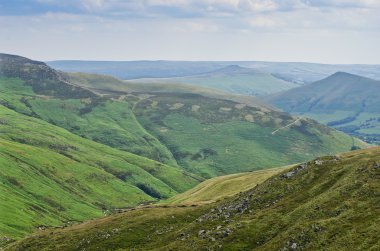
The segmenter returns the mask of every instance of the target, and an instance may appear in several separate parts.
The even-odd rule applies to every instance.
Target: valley
[[[249,228],[240,233],[240,227],[252,220],[239,213],[248,211],[248,203],[242,196],[264,189],[273,198],[289,191],[281,187],[286,183],[284,178],[299,172],[300,167],[320,165],[307,161],[326,155],[330,156],[358,148],[367,148],[369,144],[303,116],[295,117],[258,98],[234,93],[228,89],[165,82],[149,83],[127,82],[108,76],[84,73],[67,73],[54,70],[43,63],[14,55],[0,54],[0,186],[1,192],[0,213],[0,247],[7,249],[48,250],[102,249],[102,245],[114,248],[164,249],[184,246],[198,249],[206,246],[236,248],[234,242],[223,242],[236,232],[242,234],[236,243],[240,247],[265,248],[266,242],[258,235],[256,244],[245,242],[244,237],[259,233]],[[254,218],[260,226],[274,221],[258,212]],[[218,230],[212,234],[197,223],[205,222]],[[234,67],[227,70],[240,74],[246,74],[246,69]],[[275,224],[272,229],[264,228],[256,231],[275,233],[278,229]],[[363,150],[363,154],[371,158],[377,149]],[[209,210],[224,212],[210,217]],[[239,227],[229,220],[236,217]],[[256,209],[265,210],[260,201]],[[172,237],[176,228],[180,238]],[[361,109],[356,118],[360,118],[365,111]],[[134,235],[123,235],[133,229]],[[319,174],[308,179],[321,179]],[[273,209],[273,215],[280,213]],[[357,157],[362,161],[359,151]],[[153,227],[144,228],[147,224]]]

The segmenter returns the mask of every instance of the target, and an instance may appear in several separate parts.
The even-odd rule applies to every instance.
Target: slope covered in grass
[[[59,225],[64,220],[82,220],[101,215],[103,210],[132,206],[145,201],[150,201],[174,195],[178,192],[187,190],[200,181],[196,177],[180,170],[148,159],[87,140],[72,134],[63,129],[34,118],[19,114],[0,105],[1,130],[0,139],[0,166],[1,188],[5,197],[0,202],[2,219],[0,230],[2,235],[19,236],[28,232],[39,225]],[[18,217],[8,217],[13,215]]]
[[[378,250],[380,246],[378,235],[380,223],[380,147],[366,150],[346,153],[339,156],[325,157],[299,165],[275,175],[252,189],[216,203],[193,207],[179,207],[175,206],[140,208],[71,227],[60,229],[41,231],[19,242],[10,245],[5,250],[18,250],[22,249],[35,250],[74,250],[78,249],[95,250],[111,249],[116,250],[140,249],[145,250],[276,250]]]
[[[209,179],[201,183],[195,187],[183,193],[177,195],[166,200],[161,203],[166,204],[170,204],[174,205],[179,204],[184,205],[182,204],[188,205],[210,203],[215,202],[224,198],[234,195],[252,188],[259,184],[263,182],[270,177],[284,170],[284,168],[273,168],[269,169],[263,170],[246,173],[241,173],[222,176],[217,177]]]
[[[23,80],[16,78],[2,78],[0,81],[0,103],[18,112],[28,115],[40,118],[46,121],[64,128],[76,134],[95,141],[123,150],[137,154],[169,164],[176,165],[174,158],[167,148],[161,144],[158,140],[147,132],[136,120],[129,104],[120,100],[114,100],[104,97],[96,96],[79,99],[67,98],[63,99],[52,96],[44,96],[36,94]]]

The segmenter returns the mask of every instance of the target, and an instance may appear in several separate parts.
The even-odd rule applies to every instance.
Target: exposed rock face
[[[80,98],[86,98],[96,96],[92,92],[72,84],[67,81],[64,74],[53,69],[48,66],[43,62],[35,61],[23,57],[7,54],[0,54],[0,77],[15,78],[19,78],[25,81],[25,84],[30,85],[35,93],[46,95],[59,97]]]

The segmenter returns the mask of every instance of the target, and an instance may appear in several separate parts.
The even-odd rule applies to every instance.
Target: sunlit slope
[[[181,191],[185,191],[198,183],[200,179],[177,168],[171,167],[145,158],[84,139],[65,130],[38,119],[19,114],[0,105],[0,173],[2,196],[0,203],[2,220],[0,230],[3,235],[16,237],[31,231],[38,225],[61,225],[63,221],[83,220],[102,215],[104,210],[111,210],[115,208],[133,206],[145,201],[149,201],[172,196]]]
[[[201,183],[195,187],[183,193],[177,195],[164,201],[163,200],[163,204],[170,204],[174,205],[179,204],[185,204],[185,205],[209,203],[217,201],[230,196],[234,195],[252,188],[261,183],[272,176],[284,170],[284,168],[273,168],[271,169],[263,170],[246,173],[230,174],[232,175],[221,176],[209,179]]]
[[[18,250],[22,249],[35,250],[74,250],[78,249],[95,250],[109,249],[114,250],[128,250],[132,249],[151,250],[205,250],[209,249],[222,250],[337,250],[379,250],[380,246],[378,235],[380,223],[380,147],[371,149],[321,158],[298,165],[273,176],[254,188],[219,202],[200,206],[188,207],[171,206],[143,208],[134,210],[63,229],[41,231],[26,239],[9,246],[6,250]]]

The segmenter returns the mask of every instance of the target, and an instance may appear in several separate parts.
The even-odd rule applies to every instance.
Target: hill
[[[352,138],[342,133],[322,125],[310,119],[294,118],[289,115],[262,107],[250,106],[232,101],[210,98],[195,94],[151,93],[152,95],[135,103],[133,111],[137,119],[153,136],[157,138],[171,151],[179,166],[190,172],[200,175],[206,178],[233,173],[250,171],[301,162],[314,157],[350,150],[353,144]],[[361,143],[355,140],[354,144],[366,147]]]
[[[143,78],[165,78],[189,76],[202,74],[215,71],[233,65],[249,68],[261,72],[271,74],[278,78],[291,82],[299,84],[311,83],[325,78],[334,73],[340,71],[346,72],[380,80],[380,65],[335,65],[295,62],[274,62],[252,61],[163,61],[91,61],[69,60],[63,60],[61,61],[55,61],[47,62],[49,66],[67,72],[83,72],[110,75],[123,80]]]
[[[315,119],[328,125],[372,143],[380,143],[380,81],[374,80],[359,76],[341,72],[338,72],[327,78],[317,82],[281,93],[269,96],[266,100],[285,111],[295,114],[301,114]]]
[[[235,65],[231,65],[211,72],[183,77],[166,78],[136,79],[127,81],[130,83],[151,84],[157,83],[160,84],[174,83],[179,84],[186,84],[210,88],[217,89],[230,93],[242,94],[246,95],[259,96],[278,92],[298,87],[299,85],[279,79],[268,73],[260,72],[256,70]]]
[[[117,208],[131,207],[145,202],[169,197],[193,187],[203,179],[176,167],[171,166],[83,138],[53,124],[43,120],[44,114],[50,114],[65,121],[75,117],[69,113],[63,114],[54,106],[70,107],[68,109],[84,109],[89,100],[97,100],[98,96],[87,90],[62,80],[60,74],[41,63],[15,56],[1,55],[0,68],[5,70],[0,72],[0,187],[1,192],[0,209],[0,238],[19,238],[32,231],[40,225],[58,226],[66,222],[81,221],[101,216]],[[31,72],[31,77],[20,75],[20,71]],[[92,121],[78,116],[83,121]]]
[[[121,250],[135,249],[148,250],[205,250],[209,249],[222,250],[378,250],[380,246],[378,235],[380,220],[380,182],[380,147],[366,150],[346,153],[338,156],[328,156],[293,167],[273,176],[254,188],[216,203],[190,207],[168,206],[153,206],[140,208],[66,228],[40,231],[21,241],[9,245],[5,250],[51,250],[59,248],[61,250],[100,250],[104,249]]]

